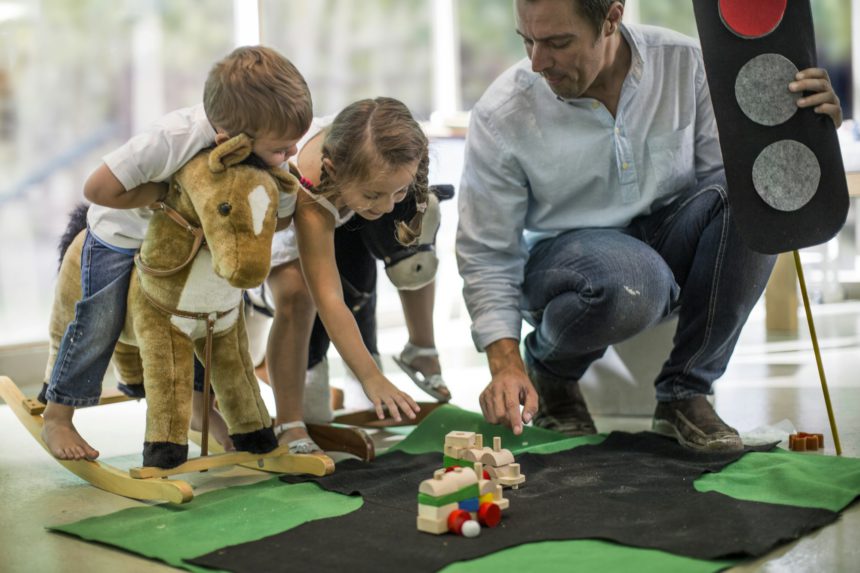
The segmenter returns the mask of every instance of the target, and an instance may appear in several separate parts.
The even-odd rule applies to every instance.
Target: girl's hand
[[[402,422],[401,411],[410,419],[414,419],[420,408],[412,397],[396,388],[388,379],[380,375],[362,382],[363,388],[367,397],[373,402],[379,420],[385,419],[385,408],[390,413],[392,418],[398,422]]]

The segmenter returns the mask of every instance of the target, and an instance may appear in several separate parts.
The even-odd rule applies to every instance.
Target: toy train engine
[[[481,526],[494,527],[501,521],[501,511],[508,508],[510,502],[502,496],[502,486],[489,475],[478,461],[473,467],[448,467],[434,471],[432,479],[425,480],[419,485],[417,530],[439,535],[449,531],[467,537],[475,537],[480,534]]]

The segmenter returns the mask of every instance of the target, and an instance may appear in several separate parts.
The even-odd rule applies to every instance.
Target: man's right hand
[[[503,339],[490,344],[486,349],[492,375],[491,383],[482,391],[479,399],[483,415],[488,422],[510,427],[516,436],[522,433],[524,424],[532,420],[538,408],[538,395],[527,375],[519,353],[518,341],[511,339]]]

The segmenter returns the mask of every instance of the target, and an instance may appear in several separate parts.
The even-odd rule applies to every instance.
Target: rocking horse
[[[251,155],[251,140],[243,134],[196,156],[171,178],[167,197],[157,205],[130,280],[126,323],[112,361],[125,396],[107,397],[102,403],[147,396],[147,419],[143,456],[144,466],[124,472],[98,461],[58,461],[68,469],[99,488],[137,499],[163,499],[183,503],[193,496],[187,482],[159,479],[170,475],[236,464],[280,472],[324,475],[333,472],[334,462],[325,455],[290,454],[286,447],[279,447],[272,430],[272,421],[261,398],[249,352],[242,308],[242,290],[263,283],[269,271],[271,242],[277,219],[278,192],[295,193],[299,185],[293,174],[278,168],[268,170],[242,163]],[[207,442],[202,443],[202,457],[187,462],[195,351],[205,365],[204,403],[208,403],[210,382],[237,452],[207,456]],[[50,373],[63,332],[74,315],[74,304],[81,297],[80,256],[84,235],[81,231],[68,248],[62,261],[51,319],[51,348],[47,369]],[[0,394],[37,440],[45,447],[40,437],[43,405],[34,400],[27,400],[9,378],[0,378]]]

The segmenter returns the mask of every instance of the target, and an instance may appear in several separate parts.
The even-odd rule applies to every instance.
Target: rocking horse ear
[[[216,147],[209,155],[209,168],[214,173],[223,172],[226,168],[239,163],[246,159],[252,152],[253,144],[253,140],[245,134],[239,134]]]
[[[289,171],[279,167],[270,168],[270,172],[279,186],[280,192],[291,194],[297,192],[300,184],[298,178],[300,175],[297,168],[292,163],[288,163],[289,167]]]

